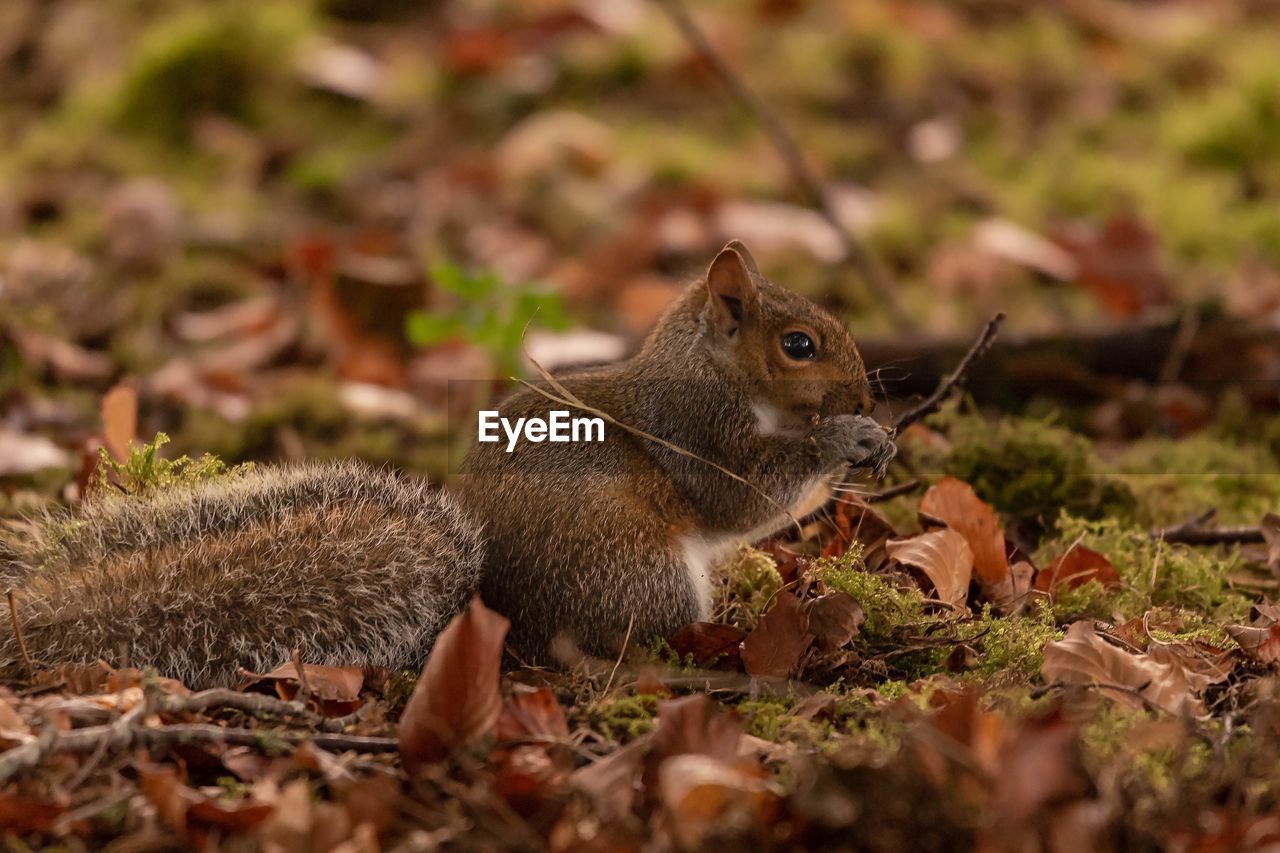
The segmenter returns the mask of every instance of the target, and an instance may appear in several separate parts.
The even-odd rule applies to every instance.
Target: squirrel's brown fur
[[[732,243],[713,262],[705,282],[691,285],[665,313],[639,353],[625,362],[557,378],[584,403],[740,475],[745,484],[707,464],[610,424],[604,443],[519,443],[510,453],[500,444],[476,444],[464,462],[461,495],[464,507],[486,522],[486,562],[481,598],[512,620],[511,644],[527,659],[546,660],[558,636],[595,655],[615,654],[628,635],[641,643],[707,617],[711,565],[737,544],[768,535],[824,501],[831,481],[850,463],[881,469],[894,451],[887,435],[874,421],[856,415],[871,408],[869,386],[857,348],[843,325],[806,299],[763,279],[742,244]],[[528,388],[507,399],[499,409],[503,418],[547,417],[550,410],[567,408]],[[801,330],[817,341],[817,357],[800,363],[786,358],[779,345],[781,335]]]
[[[439,630],[464,607],[477,588],[482,547],[480,531],[443,492],[361,463],[346,462],[257,469],[244,475],[164,491],[150,498],[117,498],[89,503],[78,514],[41,525],[42,535],[10,549],[5,581],[16,581],[23,635],[31,655],[43,662],[92,661],[100,657],[119,664],[122,645],[132,666],[151,666],[194,687],[234,683],[237,668],[272,668],[286,661],[296,647],[308,663],[381,665],[392,668],[419,667]],[[14,638],[0,631],[0,668],[11,673],[18,663]]]
[[[134,666],[150,666],[195,688],[232,681],[237,668],[275,667],[297,647],[308,662],[418,667],[438,632],[481,586],[483,600],[512,620],[511,642],[523,658],[546,661],[557,636],[593,654],[615,654],[629,633],[638,644],[708,615],[710,568],[734,544],[768,534],[818,505],[847,465],[882,468],[894,450],[884,430],[860,413],[870,407],[868,381],[855,345],[841,324],[807,300],[761,278],[744,246],[731,243],[713,262],[705,281],[693,285],[668,309],[639,353],[627,362],[562,377],[570,392],[622,422],[692,452],[697,460],[610,424],[601,443],[521,443],[509,454],[498,444],[475,444],[463,466],[459,508],[441,492],[354,462],[277,468],[140,497],[96,501],[0,553],[0,583],[16,586],[23,632],[32,656],[45,663],[118,659],[124,645]],[[540,416],[565,407],[525,389],[500,406],[504,417]],[[812,359],[788,357],[779,338],[800,331],[816,345]],[[19,666],[15,639],[0,631],[0,676]],[[707,461],[737,473],[746,483],[726,475]]]

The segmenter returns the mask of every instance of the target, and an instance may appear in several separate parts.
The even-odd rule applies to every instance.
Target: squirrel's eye
[[[816,346],[810,337],[803,332],[793,331],[783,335],[781,339],[781,346],[784,353],[789,357],[796,360],[805,360],[814,358],[816,354]]]

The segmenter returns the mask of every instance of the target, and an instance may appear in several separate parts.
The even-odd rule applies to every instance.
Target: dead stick
[[[982,333],[964,356],[954,371],[943,379],[935,390],[917,406],[895,419],[892,426],[895,433],[937,411],[948,397],[963,385],[969,371],[975,362],[984,356],[994,343],[1000,326],[1005,318],[1004,312],[999,312],[986,325]]]
[[[880,492],[866,495],[864,499],[867,504],[884,502],[900,496],[908,494],[917,490],[923,485],[922,481],[917,479],[913,479],[897,485]]]
[[[395,752],[399,747],[397,738],[357,736],[333,733],[310,733],[226,728],[209,724],[180,724],[151,728],[142,728],[128,714],[110,725],[91,727],[60,734],[49,729],[38,739],[0,754],[0,787],[22,772],[38,767],[45,757],[56,754],[77,754],[94,751],[105,740],[107,750],[122,751],[137,747],[169,747],[180,744],[224,744],[256,747],[262,750],[280,742],[294,747],[308,742],[322,749],[366,753]]]
[[[1174,544],[1203,545],[1251,544],[1265,542],[1261,528],[1245,526],[1210,528],[1189,527],[1185,525],[1178,526],[1158,531],[1152,534],[1153,538]]]
[[[32,680],[35,672],[24,639],[18,614],[16,597],[13,590],[7,590],[7,596],[11,619],[12,628],[21,658],[26,669],[28,680]]]
[[[790,172],[792,178],[810,203],[835,230],[845,250],[846,259],[859,273],[881,301],[898,331],[910,331],[914,325],[900,307],[888,274],[873,253],[849,231],[839,216],[829,193],[808,163],[796,140],[778,118],[746,85],[738,74],[718,52],[691,16],[681,0],[656,0],[657,4],[740,104],[762,127]]]

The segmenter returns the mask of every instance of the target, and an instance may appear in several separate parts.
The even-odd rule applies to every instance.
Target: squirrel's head
[[[728,362],[758,388],[762,397],[780,413],[803,419],[820,416],[869,413],[873,405],[863,361],[849,332],[838,320],[806,298],[777,285],[761,276],[752,256],[743,244],[733,240],[720,252],[709,267],[705,281],[706,292],[702,312],[705,330],[719,358]]]

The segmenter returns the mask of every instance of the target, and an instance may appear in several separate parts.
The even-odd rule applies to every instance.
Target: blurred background
[[[768,277],[820,300],[848,320],[890,400],[932,388],[995,310],[1009,314],[1000,343],[972,380],[974,399],[1014,412],[1046,412],[1106,443],[1144,434],[1189,435],[1231,409],[1280,452],[1275,412],[1280,356],[1280,5],[1262,0],[887,1],[440,0],[5,0],[0,6],[0,474],[65,482],[95,444],[103,392],[124,380],[138,389],[138,436],[169,432],[173,451],[258,460],[354,455],[436,475],[445,469],[450,380],[491,380],[521,372],[521,334],[532,317],[529,348],[547,366],[612,360],[632,350],[669,300],[731,238],[747,242]],[[771,128],[777,124],[798,145],[804,164],[788,160]],[[685,10],[707,41],[700,47],[673,22]]]

